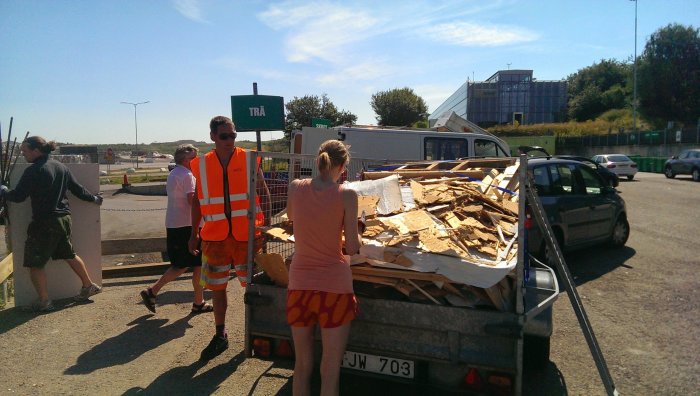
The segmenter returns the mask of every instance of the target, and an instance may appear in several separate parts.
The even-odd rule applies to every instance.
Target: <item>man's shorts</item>
[[[307,327],[312,326],[318,323],[321,328],[336,328],[348,323],[354,319],[359,312],[357,300],[353,293],[341,294],[320,291],[306,290],[288,290],[286,310],[287,316],[287,323],[293,327]]]
[[[202,261],[201,282],[202,286],[210,290],[225,290],[229,279],[232,266],[241,285],[245,288],[247,280],[247,257],[248,241],[236,241],[231,234],[224,241],[202,241],[201,245],[202,255]],[[255,251],[259,251],[262,246],[262,239],[256,239],[255,244]]]
[[[71,234],[71,215],[57,216],[59,217],[50,216],[32,220],[28,227],[27,238],[25,245],[23,266],[31,268],[43,268],[50,259],[58,260],[61,259],[73,259],[76,255],[70,242]]]
[[[189,251],[188,245],[191,234],[192,226],[185,226],[187,227],[171,228],[166,228],[167,242],[167,253],[172,267],[181,269],[183,268],[198,267],[202,265],[201,254],[196,256],[192,255]]]

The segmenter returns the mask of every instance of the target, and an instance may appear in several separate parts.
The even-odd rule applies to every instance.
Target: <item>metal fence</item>
[[[700,128],[693,129],[689,128],[674,130],[660,130],[640,132],[636,133],[632,132],[627,132],[609,133],[605,135],[592,135],[573,137],[560,136],[556,138],[556,145],[557,149],[575,149],[581,147],[616,146],[624,146],[637,145],[648,146],[682,144],[700,144]]]
[[[286,206],[287,194],[289,184],[293,179],[312,178],[318,174],[316,163],[316,155],[263,152],[259,152],[258,156],[261,160],[261,167],[266,184],[270,193],[270,204],[264,215],[271,226],[280,224],[283,220],[281,215]],[[386,161],[372,159],[352,158],[347,166],[347,172],[341,176],[339,182],[360,180],[362,172],[373,167],[386,164]],[[268,253],[279,253],[285,258],[293,253],[294,244],[282,242],[267,242],[265,248]]]

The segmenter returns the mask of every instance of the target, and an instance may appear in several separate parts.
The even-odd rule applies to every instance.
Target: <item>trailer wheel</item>
[[[529,335],[524,335],[523,355],[523,359],[525,367],[539,369],[545,368],[549,362],[550,348],[550,337],[541,337]]]

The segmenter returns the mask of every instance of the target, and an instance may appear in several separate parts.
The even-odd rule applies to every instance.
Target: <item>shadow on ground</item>
[[[157,348],[166,343],[184,336],[187,329],[193,327],[188,323],[192,316],[187,316],[169,324],[167,319],[155,319],[151,314],[142,316],[127,324],[130,328],[120,334],[105,341],[79,356],[76,364],[66,369],[63,374],[74,375],[87,374],[102,368],[125,364],[134,360],[144,353]],[[152,337],[151,334],[158,334],[158,337]]]
[[[176,367],[165,372],[158,377],[149,385],[145,388],[135,387],[128,390],[124,393],[125,396],[136,395],[209,395],[215,392],[220,386],[238,367],[245,359],[245,354],[241,352],[228,361],[220,364],[198,375],[198,371],[206,365],[206,362],[197,361],[187,366]]]

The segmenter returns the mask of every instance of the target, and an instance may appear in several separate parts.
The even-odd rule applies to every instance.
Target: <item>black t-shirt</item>
[[[26,169],[15,188],[6,194],[6,200],[13,202],[23,202],[27,197],[31,198],[32,213],[34,219],[50,216],[58,216],[70,213],[67,195],[67,191],[72,192],[79,199],[90,202],[94,201],[95,196],[78,183],[64,164],[44,156],[37,159]]]

